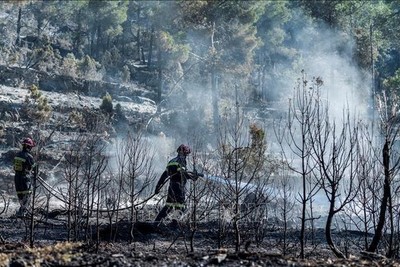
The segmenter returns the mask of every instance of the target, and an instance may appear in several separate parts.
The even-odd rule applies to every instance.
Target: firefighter
[[[15,155],[14,160],[14,164],[15,178],[14,176],[15,187],[20,206],[19,210],[17,212],[17,216],[23,216],[27,213],[30,202],[31,190],[31,178],[33,169],[35,164],[33,157],[31,153],[31,149],[35,146],[35,142],[29,137],[22,140],[22,150]]]
[[[159,224],[171,211],[176,210],[183,212],[185,208],[185,189],[187,180],[190,179],[196,181],[201,174],[197,174],[197,172],[188,172],[186,169],[186,157],[191,153],[191,149],[187,145],[181,144],[177,149],[178,155],[174,158],[169,161],[156,186],[155,190],[155,194],[158,194],[163,186],[169,178],[169,184],[168,193],[165,205],[158,214],[155,220],[155,223]]]

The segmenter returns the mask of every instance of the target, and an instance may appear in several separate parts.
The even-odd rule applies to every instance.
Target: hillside
[[[113,125],[103,125],[100,133],[106,142],[109,142],[119,134],[122,134],[121,129],[127,130],[144,125],[156,114],[156,106],[154,101],[147,97],[149,92],[139,87],[119,88],[123,85],[104,83],[99,87],[99,82],[81,81],[80,85],[86,83],[88,87],[97,88],[90,94],[82,94],[83,90],[61,89],[56,87],[51,91],[40,90],[41,95],[46,99],[48,104],[51,108],[50,117],[43,121],[39,118],[32,122],[25,113],[28,105],[26,101],[31,97],[29,88],[9,87],[18,80],[23,83],[30,83],[24,79],[25,75],[41,84],[45,81],[49,84],[65,84],[72,81],[64,77],[54,77],[50,80],[48,74],[43,78],[43,74],[30,69],[27,76],[26,70],[15,68],[5,75],[6,69],[3,65],[2,73],[9,79],[0,86],[0,150],[2,167],[1,172],[3,177],[12,182],[12,167],[11,163],[12,153],[19,149],[19,142],[23,137],[30,135],[39,138],[38,142],[42,142],[40,152],[42,172],[46,173],[48,169],[57,164],[70,143],[88,130],[84,126],[89,122],[80,122],[72,123],[70,119],[71,114],[81,114],[88,119],[99,111],[102,101],[102,97],[108,92],[113,95],[113,107],[120,106],[119,122],[115,121]],[[13,195],[13,186],[11,182],[1,184],[0,189],[9,195]],[[77,88],[77,86],[72,86],[68,88]],[[80,82],[75,80],[76,85]]]
[[[41,90],[43,97],[47,98],[52,110],[51,116],[44,123],[26,121],[23,111],[31,90],[1,85],[0,89],[1,139],[0,175],[3,179],[0,188],[3,198],[2,205],[9,204],[0,216],[1,227],[0,232],[5,241],[0,250],[3,266],[26,265],[34,262],[40,266],[78,266],[96,264],[96,266],[152,266],[156,265],[179,266],[221,266],[257,265],[280,266],[339,266],[343,264],[355,266],[369,266],[373,263],[379,266],[387,266],[394,263],[383,257],[374,259],[372,254],[361,257],[354,257],[349,260],[335,260],[327,250],[320,248],[320,252],[314,254],[307,260],[300,260],[293,257],[285,257],[268,245],[263,249],[253,246],[238,254],[231,250],[214,250],[215,242],[213,234],[207,232],[211,225],[200,226],[196,235],[193,254],[187,251],[187,241],[190,231],[184,228],[178,229],[168,224],[160,228],[155,228],[148,221],[135,226],[134,242],[129,244],[126,239],[129,234],[121,227],[118,241],[111,244],[101,241],[97,249],[95,245],[76,243],[63,243],[66,239],[65,227],[66,217],[59,215],[51,219],[48,214],[57,214],[63,207],[56,198],[52,197],[49,211],[37,216],[35,246],[33,250],[27,248],[27,233],[24,227],[24,221],[13,216],[17,203],[14,193],[13,174],[11,160],[18,147],[18,141],[24,136],[29,133],[42,138],[39,156],[41,177],[57,188],[54,177],[62,177],[65,154],[80,136],[90,134],[82,131],[82,125],[65,123],[72,112],[78,112],[86,116],[99,109],[102,100],[100,91],[97,96],[89,96],[70,91],[63,93],[59,90],[47,91]],[[136,89],[136,94],[114,95],[113,106],[120,104],[124,119],[122,128],[128,126],[148,121],[156,112],[156,106],[152,100],[138,94]],[[110,144],[120,133],[110,125],[102,125],[101,131],[97,130],[105,144]],[[267,238],[269,244],[279,243],[280,237],[275,234]],[[59,243],[55,247],[47,245],[53,242]],[[103,228],[108,224],[105,220]],[[321,240],[320,247],[325,243]]]
[[[400,175],[399,125],[400,67],[400,5],[398,1],[379,0],[369,1],[350,0],[214,1],[75,0],[29,1],[3,0],[0,7],[0,266],[218,266],[400,266]],[[32,153],[39,172],[29,173],[34,183],[30,213],[27,217],[17,217],[15,212],[19,205],[14,188],[13,160],[23,138],[28,136],[36,141]],[[155,187],[170,160],[180,152],[180,144],[186,144],[187,164],[176,169],[192,173],[177,180],[168,178],[161,188]],[[164,205],[175,209],[157,226],[153,220]],[[185,203],[170,203],[172,187],[184,191]]]
[[[318,245],[318,252],[308,248],[310,255],[307,260],[301,260],[295,257],[284,256],[273,247],[280,243],[282,237],[279,227],[265,236],[266,242],[263,247],[248,245],[245,252],[235,253],[231,248],[215,250],[216,242],[212,229],[214,224],[199,225],[194,240],[194,252],[189,252],[187,246],[191,231],[183,224],[180,229],[168,223],[160,227],[154,227],[150,221],[138,221],[135,225],[133,242],[129,242],[129,223],[124,215],[118,223],[120,225],[119,236],[115,242],[110,243],[105,239],[96,245],[91,243],[64,243],[67,237],[65,225],[67,218],[61,214],[64,207],[57,198],[51,197],[49,210],[36,214],[34,248],[28,248],[28,230],[29,220],[18,219],[13,216],[17,203],[14,193],[12,163],[12,158],[18,147],[18,141],[28,133],[40,138],[41,143],[39,156],[40,166],[40,176],[57,188],[63,180],[56,182],[54,178],[64,176],[62,168],[65,164],[66,153],[80,137],[92,134],[99,135],[104,144],[109,145],[119,135],[118,130],[130,125],[135,125],[148,121],[156,112],[156,105],[152,100],[138,94],[113,95],[113,106],[120,104],[124,119],[121,126],[115,128],[110,125],[104,125],[92,133],[83,130],[82,125],[65,123],[72,112],[77,112],[87,116],[98,110],[102,102],[101,93],[97,96],[78,95],[74,92],[40,91],[52,109],[51,116],[44,122],[28,122],[22,113],[26,106],[26,102],[31,90],[1,85],[0,92],[1,149],[0,166],[2,201],[0,207],[5,207],[0,215],[1,228],[0,233],[4,241],[0,248],[0,266],[27,266],[31,264],[37,266],[81,266],[85,265],[110,266],[239,266],[247,265],[276,266],[369,266],[397,266],[397,262],[375,254],[366,254],[348,259],[335,259],[325,247],[322,231]],[[103,217],[100,229],[107,231],[107,219]],[[289,242],[296,243],[296,237]],[[46,194],[45,188],[39,187]],[[58,245],[49,245],[54,242]]]

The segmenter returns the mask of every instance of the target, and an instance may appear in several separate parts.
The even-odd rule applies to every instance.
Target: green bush
[[[59,72],[62,75],[70,76],[73,77],[77,77],[78,67],[78,61],[72,53],[68,53],[62,60]]]
[[[105,93],[107,94],[102,98],[102,104],[100,106],[100,110],[101,110],[106,113],[110,115],[110,117],[113,113],[113,109],[112,98],[110,94],[109,93]]]
[[[80,60],[78,64],[78,68],[80,72],[80,77],[90,80],[101,80],[101,73],[99,73],[98,69],[100,69],[101,65],[88,55],[85,56],[85,57]]]
[[[26,96],[25,101],[24,108],[24,112],[27,117],[31,120],[43,121],[47,121],[51,116],[52,112],[52,107],[49,105],[47,97],[43,96],[38,86],[32,84],[29,88],[30,94]]]

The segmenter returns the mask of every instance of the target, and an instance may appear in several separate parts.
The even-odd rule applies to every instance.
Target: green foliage
[[[102,57],[101,61],[101,65],[106,68],[112,70],[121,64],[121,56],[119,50],[114,46],[109,50],[105,51]]]
[[[172,35],[169,33],[165,31],[160,31],[159,36],[159,44],[160,48],[166,51],[168,51],[172,50],[174,45],[174,41]]]
[[[47,46],[40,47],[30,50],[24,49],[20,50],[20,54],[21,53],[18,57],[19,61],[20,64],[26,68],[35,68],[37,69],[46,71],[48,69],[52,69],[54,58],[55,56],[53,50],[50,46],[46,45]]]
[[[88,55],[86,55],[78,64],[79,67],[78,68],[80,72],[80,76],[83,78],[91,80],[95,80],[99,79],[99,75],[98,68],[100,68],[100,64]]]
[[[24,109],[24,114],[29,120],[34,121],[41,122],[46,121],[50,118],[52,113],[52,109],[48,102],[48,101],[47,97],[43,96],[39,89],[36,85],[31,85],[29,88],[30,94],[26,96],[25,100]]]
[[[81,18],[82,26],[87,27],[91,41],[92,51],[91,57],[100,55],[108,49],[110,48],[110,40],[113,40],[119,36],[123,31],[121,24],[125,22],[127,18],[128,1],[102,1],[90,0],[81,12],[85,14],[85,18]]]
[[[42,96],[42,94],[39,90],[39,88],[35,85],[33,85],[29,88],[30,92],[30,97],[36,101],[37,100]]]
[[[383,24],[388,22],[387,18],[392,16],[388,5],[382,1],[368,1],[364,2],[358,1],[344,1],[336,6],[336,10],[339,15],[337,17],[337,23],[344,31],[348,33],[350,38],[354,38],[357,45],[355,51],[355,59],[360,67],[371,70],[373,62],[377,60],[382,52],[386,50],[390,45],[384,34],[384,29],[388,26]],[[365,16],[365,14],[369,14],[369,16]]]
[[[73,53],[68,53],[62,60],[59,72],[62,76],[63,75],[74,77],[77,77],[78,63]]]
[[[337,22],[339,13],[338,15],[337,7],[341,4],[339,3],[344,2],[346,1],[336,0],[300,0],[298,1],[294,1],[296,5],[300,4],[309,15],[319,21],[323,21],[329,24],[329,25],[333,25]]]
[[[196,53],[201,53],[203,57],[207,56],[206,67],[212,72],[218,69],[219,71],[244,75],[248,74],[251,70],[250,67],[255,46],[258,42],[256,35],[256,31],[255,24],[264,10],[267,2],[261,1],[225,1],[221,3],[213,1],[205,1],[201,3],[193,2],[188,3],[184,1],[181,6],[185,13],[185,18],[190,25],[193,24],[194,29],[197,29],[195,25],[201,25],[198,32],[199,34],[203,34],[204,46],[209,49],[201,51],[196,51]],[[207,29],[205,32],[203,28]]]
[[[388,78],[383,81],[384,88],[388,91],[395,94],[396,95],[400,95],[400,69],[398,69],[393,76],[392,76]]]
[[[70,112],[69,117],[69,121],[73,124],[80,125],[81,127],[84,123],[84,116],[81,112],[74,110]]]
[[[252,123],[249,127],[250,131],[250,140],[251,138],[250,149],[251,152],[250,157],[250,162],[256,162],[260,160],[260,158],[262,158],[266,161],[266,165],[271,159],[270,157],[267,162],[267,157],[265,156],[266,146],[267,148],[265,137],[265,131],[256,124]]]
[[[285,29],[284,28],[287,23],[292,19],[292,14],[288,6],[288,2],[282,1],[276,1],[272,2],[268,2],[266,9],[264,13],[257,22],[257,36],[261,37],[262,43],[259,48],[266,56],[270,58],[280,54],[285,56],[285,47],[284,42],[288,37]]]
[[[105,51],[105,52],[102,57],[101,62],[102,66],[107,67],[112,66],[113,64],[113,59],[110,51]]]
[[[164,52],[167,57],[167,59],[172,61],[176,61],[180,63],[185,63],[189,56],[190,49],[188,45],[176,43],[176,42],[173,36],[168,32],[164,31],[160,31],[159,36],[159,43],[160,47]]]
[[[265,131],[255,124],[251,124],[250,127],[251,145],[251,147],[256,148],[261,148],[265,147]]]
[[[398,16],[394,3],[397,1],[360,1],[356,0],[346,1],[341,1],[337,0],[333,1],[304,1],[302,3],[314,18],[322,20],[326,22],[333,28],[337,28],[344,31],[348,34],[348,42],[353,37],[356,43],[354,58],[360,67],[364,69],[371,69],[373,64],[383,56],[388,49],[398,46],[398,43],[394,37],[399,31]]]
[[[218,88],[232,90],[228,82],[241,83],[244,92],[252,88],[247,79],[255,73],[263,78],[263,83],[271,87],[283,87],[287,84],[279,84],[300,58],[293,32],[311,22],[322,22],[335,32],[340,32],[345,43],[354,42],[353,59],[363,70],[372,71],[372,64],[382,80],[391,78],[400,66],[400,45],[399,2],[381,0],[371,1],[349,0],[245,1],[110,1],[85,0],[77,1],[57,1],[10,1],[1,8],[13,19],[1,21],[0,34],[4,42],[0,43],[2,59],[9,66],[16,64],[23,67],[55,72],[64,75],[94,80],[102,79],[104,74],[127,82],[128,73],[123,68],[129,60],[138,60],[142,47],[147,61],[152,57],[151,65],[161,71],[163,80],[152,84],[165,84],[164,88],[176,88],[184,81],[204,89],[212,74],[227,84]],[[22,15],[18,36],[35,37],[39,40],[34,47],[21,47],[11,48],[10,44],[15,42],[18,12],[21,7]],[[60,55],[56,48],[66,49]],[[225,92],[221,96],[230,95]],[[255,98],[260,97],[254,93]]]
[[[109,93],[105,93],[107,94],[103,96],[101,105],[100,106],[100,110],[101,110],[107,114],[111,117],[113,113],[113,109],[112,98],[110,94]]]

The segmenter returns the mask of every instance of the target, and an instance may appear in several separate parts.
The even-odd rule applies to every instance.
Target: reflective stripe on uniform
[[[180,171],[180,164],[177,162],[171,162],[169,163],[168,163],[167,167],[173,166],[177,166],[177,170]]]
[[[177,166],[177,171],[181,171],[181,169],[184,170],[186,169],[184,167],[180,167],[182,166],[177,162],[170,162],[169,164],[168,162],[167,168],[171,166]]]
[[[17,160],[21,160],[20,161],[24,162],[27,160],[25,158],[17,157],[17,156],[13,159]]]
[[[169,207],[176,208],[184,208],[185,206],[185,204],[177,203],[172,203],[166,202],[165,205]]]
[[[29,194],[33,192],[30,190],[25,190],[23,191],[16,191],[17,194]]]
[[[23,171],[23,165],[26,161],[26,159],[24,158],[19,157],[15,157],[14,160],[14,170],[17,171]]]

